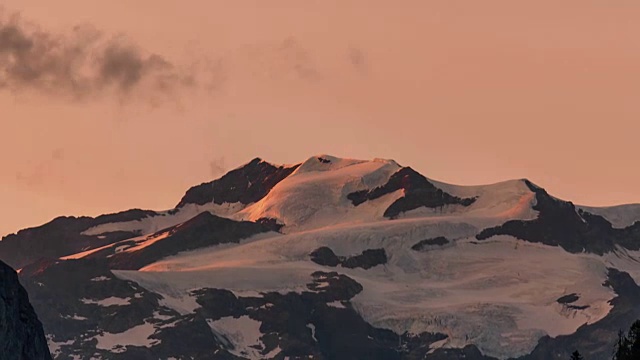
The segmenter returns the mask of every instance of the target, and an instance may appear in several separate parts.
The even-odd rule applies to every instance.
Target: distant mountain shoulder
[[[102,246],[117,241],[139,235],[137,232],[124,230],[111,232],[100,236],[83,235],[83,231],[102,224],[117,222],[135,221],[148,217],[158,216],[157,212],[146,210],[135,209],[112,214],[99,216],[95,218],[89,217],[59,217],[46,224],[37,227],[21,230],[16,233],[3,237],[0,243],[0,258],[15,268],[20,268],[40,258],[55,258],[75,253],[87,249]]]
[[[600,215],[595,215],[577,207],[573,203],[560,200],[551,196],[543,189],[527,181],[527,184],[536,195],[536,205],[532,208],[539,212],[538,218],[531,220],[511,220],[500,226],[485,229],[476,236],[478,240],[483,240],[496,235],[511,235],[517,238],[534,242],[538,242],[548,245],[560,246],[570,252],[581,252],[586,251],[601,254],[615,251],[618,246],[631,250],[640,250],[640,222],[636,222],[632,225],[621,229],[613,228],[612,223]]]

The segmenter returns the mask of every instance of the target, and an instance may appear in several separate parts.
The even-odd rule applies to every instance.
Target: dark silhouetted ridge
[[[230,203],[235,203],[250,204],[258,201],[268,194],[273,187],[292,173],[300,165],[296,165],[289,167],[279,166],[275,166],[259,158],[255,158],[244,166],[231,171],[226,174],[219,179],[190,188],[178,204],[177,209],[188,204],[194,204],[201,205],[213,202],[217,204]]]
[[[6,264],[0,261],[0,359],[5,360],[50,360],[51,358],[42,325],[29,301],[27,293],[20,284],[16,272]]]

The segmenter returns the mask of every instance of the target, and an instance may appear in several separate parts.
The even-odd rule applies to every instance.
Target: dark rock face
[[[536,219],[527,221],[519,220],[511,220],[499,226],[483,230],[475,237],[480,241],[496,235],[510,235],[522,240],[554,246],[560,246],[567,251],[573,253],[579,253],[585,251],[601,255],[614,250],[616,245],[635,250],[640,249],[640,222],[621,230],[613,228],[611,223],[601,216],[595,215],[576,208],[573,203],[559,200],[552,197],[543,189],[536,186],[527,180],[527,185],[535,193],[537,202],[533,209],[540,212]]]
[[[179,208],[189,204],[194,204],[201,205],[213,202],[217,204],[241,202],[243,204],[249,204],[257,201],[263,198],[274,186],[292,173],[299,165],[288,167],[277,167],[263,161],[258,157],[246,165],[240,168],[230,171],[219,179],[190,188],[186,193],[177,206]]]
[[[622,329],[628,329],[635,320],[640,318],[640,307],[636,304],[640,296],[640,288],[628,274],[614,269],[608,269],[608,280],[602,285],[610,287],[619,295],[610,302],[613,307],[606,317],[595,323],[581,326],[574,334],[558,336],[554,338],[546,336],[541,339],[537,346],[531,354],[519,359],[524,360],[555,360],[568,359],[571,352],[577,349],[588,359],[602,360],[611,359],[614,344],[618,331]]]
[[[396,334],[389,330],[374,327],[363,320],[350,304],[350,300],[364,289],[359,283],[338,272],[316,272],[311,275],[307,292],[282,294],[271,292],[252,297],[240,297],[225,289],[202,289],[192,292],[200,306],[194,314],[182,315],[162,305],[160,296],[146,290],[135,283],[118,279],[110,272],[106,259],[81,259],[55,262],[43,269],[34,264],[24,269],[21,276],[33,296],[36,309],[42,313],[42,318],[53,341],[58,344],[57,359],[99,357],[118,360],[137,359],[193,358],[198,359],[240,359],[233,354],[233,345],[209,326],[209,322],[225,318],[246,316],[260,323],[261,345],[256,348],[264,356],[278,349],[275,359],[336,359],[423,359],[432,343],[447,338],[444,334],[423,333],[418,335]],[[150,346],[125,345],[117,348],[106,349],[100,344],[99,337],[122,334],[129,329],[144,324],[152,325],[155,329],[149,337]],[[127,299],[124,303],[108,305],[108,298]],[[485,357],[467,357],[472,360]],[[453,357],[438,357],[445,360]]]
[[[480,350],[476,346],[472,345],[468,345],[461,349],[438,349],[433,353],[429,355],[424,359],[433,360],[457,360],[461,359],[470,360],[497,360],[496,358],[490,357],[482,354]]]
[[[571,294],[565,295],[557,299],[556,301],[561,304],[570,304],[576,302],[578,299],[579,301],[579,296],[577,294],[573,293]]]
[[[314,278],[311,283],[307,284],[307,288],[315,292],[315,296],[325,302],[346,301],[352,298],[363,290],[362,286],[354,280],[345,275],[334,272],[329,272],[317,271],[310,275]]]
[[[161,259],[182,252],[227,243],[237,243],[243,239],[259,233],[270,231],[270,226],[247,221],[239,222],[213,215],[208,212],[204,212],[184,223],[161,231],[155,234],[156,236],[169,231],[169,236],[142,249],[131,252],[117,252],[116,248],[126,246],[128,242],[119,242],[108,248],[95,253],[88,257],[104,257],[109,256],[109,264],[111,269],[136,270]],[[133,241],[129,245],[134,246]]]
[[[389,330],[376,328],[365,322],[352,307],[349,300],[363,290],[360,284],[346,276],[333,272],[317,272],[312,275],[312,281],[308,286],[309,290],[301,293],[263,293],[261,297],[237,297],[227,290],[215,289],[204,289],[197,292],[198,302],[202,307],[197,310],[198,316],[212,320],[228,317],[248,316],[252,319],[262,323],[260,330],[265,335],[260,339],[264,345],[260,350],[263,355],[277,348],[283,350],[274,358],[279,359],[381,359],[424,359],[431,343],[447,338],[444,334],[423,333],[419,335],[397,335]],[[225,354],[229,349],[218,352],[221,360]]]
[[[20,285],[16,271],[0,261],[0,357],[4,360],[47,360],[51,358],[42,326],[30,303],[26,290]]]
[[[310,255],[311,261],[312,261],[320,265],[334,267],[341,265],[346,268],[358,268],[369,269],[378,265],[386,264],[388,260],[384,249],[370,249],[364,250],[361,254],[349,257],[337,256],[329,247],[322,247],[313,251]]]
[[[335,267],[341,264],[343,260],[334,253],[330,248],[326,247],[321,247],[311,252],[310,257],[312,261],[320,265],[332,267]]]
[[[17,234],[12,234],[5,237],[0,242],[0,259],[15,268],[20,268],[40,258],[56,258],[80,252],[87,249],[103,246],[111,243],[138,235],[137,233],[121,231],[103,234],[101,237],[95,236],[81,235],[82,232],[92,227],[108,223],[138,220],[150,216],[157,216],[157,212],[134,209],[114,214],[103,215],[95,218],[87,217],[59,217],[44,225],[19,231]]]
[[[386,264],[388,259],[386,253],[384,249],[367,249],[362,252],[362,254],[354,256],[347,258],[342,262],[342,266],[346,268],[359,268],[368,269],[374,267],[378,265]]]
[[[175,311],[160,304],[161,296],[146,290],[133,282],[121,280],[112,274],[105,259],[81,259],[54,262],[43,268],[34,263],[22,270],[20,277],[32,298],[33,305],[39,313],[51,340],[58,344],[54,357],[59,360],[74,357],[83,359],[96,358],[122,360],[133,359],[186,358],[209,359],[219,346],[205,321],[192,315],[181,315]],[[115,349],[100,344],[100,337],[119,336],[124,343],[129,337],[121,334],[134,327],[146,325],[154,328],[149,337],[149,346],[125,345]]]
[[[386,184],[371,190],[364,190],[355,192],[348,194],[347,198],[356,206],[357,206],[369,200],[373,200],[398,190],[404,189],[405,195],[397,200],[386,209],[384,216],[388,218],[395,218],[401,213],[422,207],[435,208],[456,204],[464,206],[469,206],[476,200],[473,198],[467,198],[463,199],[449,194],[436,187],[423,176],[409,167],[404,167],[392,175]]]
[[[577,301],[578,301],[580,297],[577,294],[573,293],[561,297],[556,300],[558,303],[563,305],[568,309],[579,310],[583,310],[589,308],[589,305],[579,306],[581,305],[575,305],[571,304]]]
[[[422,240],[412,246],[411,249],[415,251],[423,251],[429,247],[434,246],[440,246],[448,244],[450,242],[446,237],[440,236],[439,237],[428,239]]]
[[[284,224],[280,223],[277,219],[271,218],[260,218],[255,221],[255,222],[260,224],[271,230],[271,231],[278,232],[284,227]]]

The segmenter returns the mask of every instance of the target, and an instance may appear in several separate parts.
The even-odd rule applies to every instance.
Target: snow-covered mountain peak
[[[274,186],[283,179],[290,175],[298,166],[277,166],[269,163],[259,158],[256,158],[248,163],[240,167],[230,171],[226,174],[218,179],[192,187],[186,193],[177,206],[178,209],[190,204],[203,205],[212,202],[216,204],[231,203],[236,203],[249,204],[257,201],[266,195],[270,190]]]
[[[364,163],[369,163],[369,162],[395,165],[398,169],[400,166],[392,160],[386,160],[377,158],[370,161],[366,160],[343,158],[336,157],[331,155],[321,154],[309,158],[302,163],[296,171],[297,174],[302,173],[322,171],[335,171],[347,167]]]
[[[566,349],[585,348],[590,359],[605,359],[609,355],[607,341],[639,315],[640,239],[639,207],[587,208],[556,198],[526,178],[487,185],[464,186],[435,181],[390,159],[356,160],[323,154],[311,157],[297,165],[275,165],[257,158],[212,181],[191,187],[176,207],[163,212],[134,210],[92,218],[60,218],[38,228],[24,230],[0,242],[0,255],[19,269],[45,324],[50,345],[57,359],[81,356],[101,358],[214,358],[279,359],[289,357],[375,359],[567,359]]]
[[[349,194],[360,191],[383,186],[393,174],[401,168],[394,162],[371,161],[344,159],[324,155],[311,157],[306,161],[292,174],[279,183],[261,200],[241,211],[241,217],[250,220],[256,220],[262,218],[273,218],[284,224],[286,228],[300,230],[320,227],[350,221],[371,221],[382,217],[385,210],[392,202],[402,195],[402,191],[397,191],[361,208],[356,208],[348,198]]]
[[[284,165],[271,163],[265,160],[260,157],[256,157],[251,160],[229,171],[240,170],[238,169],[249,168],[254,167],[262,164],[265,165],[273,166],[274,167],[279,167]]]
[[[351,159],[345,158],[341,158],[334,156],[326,154],[319,154],[310,157],[303,162],[300,167],[299,171],[324,171],[338,168],[356,163],[364,162],[364,160]]]

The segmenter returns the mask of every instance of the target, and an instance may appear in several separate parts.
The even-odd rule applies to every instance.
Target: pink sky
[[[136,207],[162,210],[174,206],[187,188],[210,179],[257,156],[275,163],[296,163],[320,152],[350,158],[392,158],[434,179],[457,184],[478,184],[527,177],[560,197],[582,204],[599,205],[640,202],[640,168],[637,160],[640,113],[640,5],[635,1],[530,1],[405,1],[183,1],[117,0],[98,2],[79,0],[3,0],[5,20],[18,11],[26,30],[39,29],[61,39],[77,25],[91,26],[108,38],[122,34],[145,54],[159,54],[179,71],[192,71],[198,86],[176,87],[173,97],[162,97],[152,106],[148,99],[156,93],[140,86],[123,97],[105,90],[81,101],[43,91],[37,86],[16,90],[0,87],[0,199],[0,235],[45,222],[58,215],[93,215]]]

